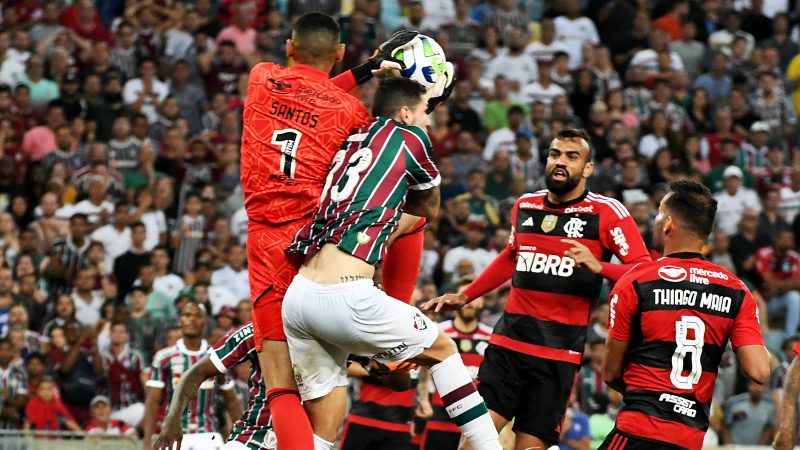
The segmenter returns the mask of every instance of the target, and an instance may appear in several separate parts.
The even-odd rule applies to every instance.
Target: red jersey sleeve
[[[731,335],[731,343],[735,349],[742,346],[749,345],[764,345],[757,310],[757,305],[755,300],[750,291],[743,285],[741,287],[745,293],[745,297],[741,307],[735,319],[733,331]]]
[[[357,85],[356,81],[353,75],[352,71],[349,70],[342,73],[331,79],[332,83],[344,91],[348,92],[354,89]]]
[[[611,218],[601,234],[602,243],[605,248],[609,249],[624,263],[650,261],[649,252],[644,243],[640,232],[634,220],[628,213],[621,216],[613,213],[606,216]],[[620,205],[619,208],[625,208]]]
[[[632,282],[633,280],[629,273],[621,279],[615,286],[610,295],[609,306],[609,316],[607,325],[609,332],[609,336],[617,340],[626,342],[630,340],[631,332],[631,320],[637,309],[638,303],[638,298]]]

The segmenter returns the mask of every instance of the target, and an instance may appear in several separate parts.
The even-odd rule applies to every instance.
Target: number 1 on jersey
[[[670,375],[670,380],[676,388],[691,390],[695,384],[699,383],[702,374],[701,357],[704,343],[705,325],[701,318],[693,316],[682,316],[680,320],[675,322],[676,335],[675,340],[677,346],[672,358],[672,369]],[[687,376],[683,374],[686,355],[691,357],[691,369]],[[693,330],[694,338],[688,338],[690,329]]]
[[[282,155],[280,165],[280,170],[291,179],[294,179],[296,163],[295,157],[302,133],[296,129],[288,128],[289,129],[276,130],[273,134],[272,143],[280,146]]]

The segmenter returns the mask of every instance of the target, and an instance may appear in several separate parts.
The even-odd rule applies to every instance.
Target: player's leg
[[[390,297],[404,301],[408,303],[413,293],[419,272],[420,262],[423,250],[423,245],[425,225],[425,219],[403,213],[398,224],[397,230],[393,233],[386,257],[381,268],[381,274],[383,289]]]
[[[421,447],[422,450],[458,450],[461,439],[461,433],[457,433],[445,431],[426,429]]]
[[[281,301],[286,289],[296,271],[295,265],[287,258],[283,251],[296,231],[253,226],[249,230],[247,247],[251,293],[253,300],[253,310],[254,338],[257,346],[259,362],[267,389],[267,400],[270,410],[275,433],[283,449],[294,450],[309,450],[313,448],[313,430],[303,408],[295,381],[281,319]]]
[[[576,374],[579,366],[569,363],[538,358],[498,347],[496,353],[506,354],[508,360],[513,362],[516,367],[515,373],[526,374],[526,378],[519,377],[524,383],[518,394],[524,399],[518,404],[513,429],[516,434],[515,450],[524,450],[530,448],[537,450],[545,450],[559,442],[561,428],[571,396]]]
[[[350,315],[343,295],[336,295],[339,285],[318,285],[298,276],[286,292],[282,314],[295,380],[307,414],[313,429],[313,449],[318,450],[329,450],[332,446],[346,413],[348,379],[345,365],[349,352],[330,343],[340,336],[344,342],[350,342],[348,335]]]

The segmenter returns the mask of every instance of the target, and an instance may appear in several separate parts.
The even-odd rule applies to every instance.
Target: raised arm
[[[145,409],[143,421],[143,446],[144,450],[151,450],[154,448],[152,444],[152,436],[154,435],[155,431],[156,422],[158,414],[158,410],[161,404],[163,395],[163,387],[159,388],[151,386],[147,386],[145,389]]]

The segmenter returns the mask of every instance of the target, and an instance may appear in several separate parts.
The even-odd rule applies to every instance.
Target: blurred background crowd
[[[113,411],[134,409],[143,401],[142,382],[154,352],[180,338],[175,308],[187,300],[205,303],[210,311],[206,333],[210,341],[251,318],[245,249],[247,222],[239,180],[239,144],[249,68],[263,60],[286,64],[284,49],[293,17],[317,10],[338,17],[347,51],[336,71],[356,66],[396,29],[412,28],[434,37],[457,68],[458,80],[450,100],[435,110],[429,132],[442,176],[440,220],[429,223],[415,303],[453,289],[463,279],[480,273],[509,240],[509,210],[520,194],[544,188],[542,173],[550,139],[563,127],[584,127],[592,137],[597,155],[589,189],[619,199],[629,209],[649,246],[655,210],[669,180],[698,179],[714,191],[719,204],[718,224],[707,249],[708,258],[745,278],[759,299],[763,333],[775,357],[775,371],[769,386],[748,385],[738,373],[732,353],[725,354],[716,391],[708,443],[765,444],[777,423],[776,406],[800,322],[800,132],[796,122],[800,104],[800,3],[795,0],[386,0],[80,0],[70,1],[3,0],[0,27],[0,363],[0,428],[37,427],[32,400],[62,402],[72,419],[55,426],[86,430]],[[563,436],[562,449],[596,448],[611,427],[622,396],[603,385],[601,374],[608,309],[602,296],[595,311],[587,349]],[[499,317],[509,292],[507,286],[486,296],[481,321],[491,327]],[[369,106],[377,79],[353,92]],[[245,396],[246,372],[238,380]]]

